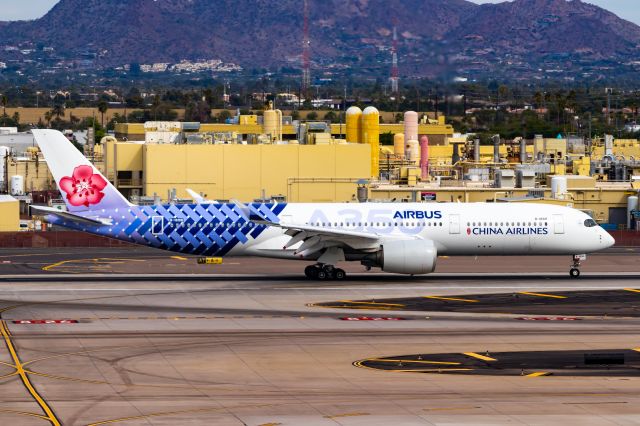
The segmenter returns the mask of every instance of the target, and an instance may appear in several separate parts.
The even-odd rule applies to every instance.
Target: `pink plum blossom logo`
[[[59,184],[61,189],[67,194],[66,198],[72,206],[84,206],[88,207],[93,204],[98,204],[103,199],[104,195],[102,191],[107,185],[106,181],[100,174],[94,174],[92,166],[82,165],[74,169],[72,177],[63,177]]]

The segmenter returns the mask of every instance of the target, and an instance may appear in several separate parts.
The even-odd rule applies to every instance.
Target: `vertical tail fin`
[[[117,190],[62,133],[56,130],[33,129],[32,132],[62,195],[69,211],[74,212],[84,212],[102,209],[112,209],[122,207],[127,207],[131,205]]]

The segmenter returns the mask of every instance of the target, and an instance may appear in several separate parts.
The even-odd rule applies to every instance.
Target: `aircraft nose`
[[[607,232],[605,230],[603,238],[603,242],[607,249],[608,248],[614,246],[615,242],[615,240],[613,236]]]

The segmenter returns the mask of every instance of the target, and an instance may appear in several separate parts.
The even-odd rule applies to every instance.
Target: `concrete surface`
[[[379,274],[358,274],[353,281],[317,283],[298,278],[299,265],[282,264],[280,273],[272,273],[278,262],[271,262],[265,272],[250,260],[237,259],[239,275],[210,277],[172,276],[161,280],[129,279],[78,275],[74,281],[58,280],[60,272],[33,282],[25,275],[20,283],[9,279],[0,282],[0,311],[4,344],[0,348],[0,424],[23,425],[61,424],[68,425],[399,425],[504,424],[627,425],[640,424],[640,379],[635,377],[541,377],[422,374],[371,370],[353,366],[356,360],[411,354],[447,354],[546,351],[631,349],[640,347],[639,318],[587,318],[581,321],[520,321],[509,315],[458,312],[333,309],[317,307],[313,303],[436,296],[477,295],[485,293],[590,291],[633,287],[633,256],[611,254],[600,271],[591,271],[598,279],[572,280],[526,263],[510,277],[473,271],[474,259],[463,260],[452,274],[408,279]],[[39,265],[61,262],[66,254],[42,255],[13,252],[2,258],[46,274]],[[629,262],[630,274],[624,279],[602,273],[614,269],[619,262]],[[342,317],[406,317],[407,321],[344,321]],[[137,263],[118,252],[108,257],[129,259],[120,265]],[[102,257],[104,253],[86,253],[86,258]],[[557,265],[568,267],[567,259],[556,259]]]

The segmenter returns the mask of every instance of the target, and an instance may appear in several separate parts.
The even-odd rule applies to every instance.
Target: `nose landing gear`
[[[340,268],[336,268],[332,265],[324,264],[308,265],[304,271],[307,278],[315,280],[344,280],[346,277],[346,272]]]
[[[574,255],[573,257],[573,261],[572,266],[570,270],[570,276],[573,278],[577,278],[579,277],[581,272],[580,271],[581,262],[586,260],[586,255],[582,254],[583,255]]]

